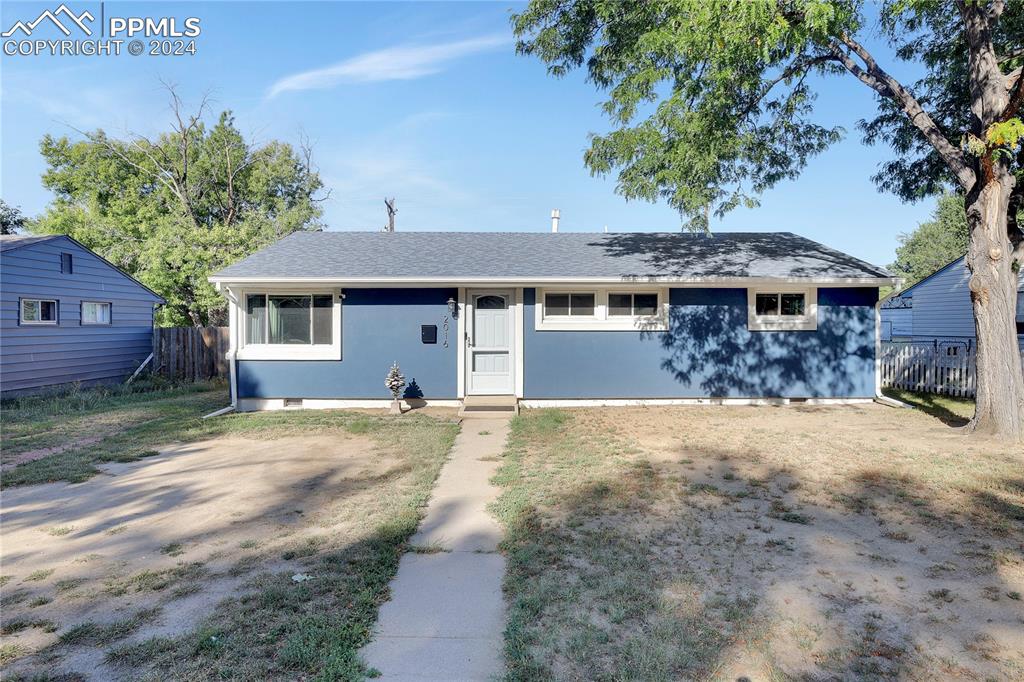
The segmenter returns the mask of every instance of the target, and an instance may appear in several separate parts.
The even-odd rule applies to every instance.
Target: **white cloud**
[[[344,83],[361,83],[394,80],[410,80],[440,72],[447,63],[456,59],[500,47],[509,43],[509,37],[495,34],[466,40],[428,45],[403,45],[364,53],[328,67],[297,73],[278,80],[267,90],[267,99],[272,98],[284,92],[317,89],[326,89]]]

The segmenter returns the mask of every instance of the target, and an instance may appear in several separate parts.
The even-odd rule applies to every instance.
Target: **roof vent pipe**
[[[557,233],[560,217],[560,213],[559,209],[553,209],[551,213],[551,229],[552,233]]]

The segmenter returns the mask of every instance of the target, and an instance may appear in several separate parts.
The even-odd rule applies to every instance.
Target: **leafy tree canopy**
[[[19,208],[10,205],[0,199],[0,234],[8,235],[17,234],[24,226],[26,221]]]
[[[168,302],[159,315],[161,325],[198,325],[225,323],[223,299],[205,279],[213,272],[292,232],[318,228],[321,214],[317,196],[323,184],[311,165],[309,152],[275,140],[256,147],[237,129],[231,112],[223,112],[211,128],[203,123],[203,106],[195,116],[182,115],[180,102],[172,90],[174,121],[171,130],[152,140],[139,137],[117,139],[98,129],[78,141],[46,135],[39,145],[48,166],[42,183],[57,196],[45,213],[30,225],[35,232],[66,234],[76,238],[162,295]]]
[[[987,130],[975,130],[966,77],[968,57],[961,14],[955,3],[942,0],[889,0],[877,6],[882,33],[897,50],[900,58],[924,64],[927,75],[908,90],[890,76],[856,38],[871,29],[861,0],[652,0],[648,2],[533,0],[525,11],[512,18],[520,52],[541,57],[555,76],[583,66],[590,80],[608,93],[603,107],[616,129],[593,137],[584,161],[596,175],[618,170],[618,191],[628,199],[665,200],[698,228],[706,228],[705,209],[720,216],[739,205],[755,206],[759,194],[784,179],[796,177],[813,156],[841,138],[844,130],[812,119],[815,95],[808,81],[811,77],[850,74],[877,93],[880,116],[860,124],[868,142],[888,142],[898,154],[874,177],[879,186],[912,200],[940,191],[952,181],[974,179],[958,147],[974,138],[985,148],[1017,154],[1021,123],[1016,116]],[[1001,15],[990,36],[1002,69],[1011,76],[1024,62],[1024,3],[994,2]]]
[[[946,194],[940,197],[931,220],[921,223],[913,232],[900,234],[900,245],[896,251],[896,261],[889,267],[893,272],[906,279],[905,286],[910,286],[967,253],[969,236],[963,196]]]

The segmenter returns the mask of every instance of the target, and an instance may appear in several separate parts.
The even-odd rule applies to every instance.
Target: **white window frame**
[[[59,299],[38,298],[30,297],[24,297],[19,300],[19,324],[24,325],[35,325],[58,326],[60,318],[60,310]],[[24,305],[26,301],[51,302],[54,304],[55,320],[25,320],[25,310]]]
[[[766,286],[748,288],[748,330],[753,331],[812,331],[817,329],[818,320],[817,311],[817,287],[785,286]],[[791,294],[793,293],[803,294],[805,302],[804,314],[799,316],[781,315],[756,315],[756,298],[758,294]]]
[[[653,288],[649,286],[640,288],[619,285],[611,287],[549,287],[536,289],[535,314],[535,330],[540,331],[664,331],[668,330],[669,304],[669,289],[664,287]],[[593,294],[595,298],[595,312],[593,316],[557,316],[547,315],[545,311],[545,296],[551,294]],[[658,296],[657,313],[653,315],[609,316],[608,311],[608,300],[611,293],[618,294],[654,294]]]
[[[82,300],[80,303],[80,324],[83,326],[109,326],[113,324],[112,309],[112,303],[107,301]],[[85,319],[85,306],[90,304],[93,305],[106,306],[108,310],[108,322],[87,322]]]
[[[343,296],[338,289],[323,288],[309,289],[253,288],[237,291],[235,304],[236,336],[238,345],[237,358],[243,360],[342,360],[341,336],[342,332],[342,302]],[[332,295],[332,344],[271,344],[247,343],[245,330],[247,322],[246,303],[248,295],[288,296]]]

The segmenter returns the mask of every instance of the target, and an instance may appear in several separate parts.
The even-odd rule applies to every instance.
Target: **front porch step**
[[[510,417],[519,413],[519,402],[517,397],[508,395],[477,395],[475,396],[466,396],[458,413],[460,417],[483,418]]]

